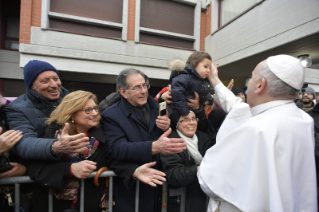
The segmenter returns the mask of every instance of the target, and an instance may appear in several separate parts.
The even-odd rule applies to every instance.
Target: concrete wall
[[[216,28],[218,14],[217,9],[217,0],[212,0],[212,35],[207,36],[205,40],[205,50],[209,52],[216,61],[217,59],[220,65],[224,65],[276,47],[315,33],[319,31],[319,0],[265,0],[255,7],[228,25],[218,31],[214,31]]]
[[[4,50],[0,50],[0,78],[19,79],[23,79],[23,72],[21,68],[19,66],[19,59],[20,55],[19,52],[15,51]]]
[[[26,44],[20,43],[20,67],[23,67],[29,60],[36,59],[48,61],[54,65],[58,70],[70,72],[83,73],[90,73],[112,75],[116,75],[125,68],[131,67],[139,69],[147,74],[150,78],[168,80],[170,72],[167,68],[168,61],[174,58],[178,58],[186,60],[192,52],[191,51],[155,46],[136,43],[132,41],[123,42],[123,41],[94,37],[48,30],[43,30],[38,27],[31,27],[31,37],[30,44]]]
[[[305,82],[308,82],[308,87],[312,87],[316,92],[319,92],[319,69],[305,68]]]

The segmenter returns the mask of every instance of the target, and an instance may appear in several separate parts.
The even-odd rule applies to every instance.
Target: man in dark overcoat
[[[147,76],[142,72],[138,70],[130,68],[122,71],[117,78],[117,83],[119,91],[121,95],[121,100],[105,110],[101,113],[102,119],[102,125],[112,157],[117,161],[134,162],[141,165],[145,163],[156,161],[155,169],[162,170],[159,154],[173,154],[181,152],[186,149],[186,145],[182,139],[167,138],[171,131],[170,127],[170,119],[167,117],[158,116],[158,104],[148,93],[149,85]],[[133,212],[135,208],[135,186],[126,187],[121,179],[115,178],[113,191],[115,204],[114,209],[115,212]],[[158,179],[154,179],[148,185],[140,182],[139,197],[139,203],[138,207],[140,212],[150,212],[159,210],[158,199],[158,194],[159,188],[151,187],[158,183]]]

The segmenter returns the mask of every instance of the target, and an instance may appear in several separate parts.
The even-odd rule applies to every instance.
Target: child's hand
[[[161,97],[162,99],[168,103],[166,104],[170,104],[173,103],[172,100],[171,94],[170,90],[165,92],[161,95]]]

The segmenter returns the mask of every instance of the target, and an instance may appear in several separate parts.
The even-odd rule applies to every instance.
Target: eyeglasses
[[[185,118],[185,119],[179,121],[179,122],[183,122],[190,123],[192,121],[196,121],[197,122],[200,120],[198,118],[194,117],[190,119],[189,118]]]
[[[87,114],[91,114],[94,109],[98,114],[99,112],[99,108],[100,107],[96,106],[92,108],[87,108],[83,110],[79,110],[79,111],[83,111]]]
[[[145,82],[142,86],[138,85],[133,87],[132,90],[133,90],[137,92],[141,90],[142,88],[145,89],[149,89],[150,88],[150,84],[146,83]]]

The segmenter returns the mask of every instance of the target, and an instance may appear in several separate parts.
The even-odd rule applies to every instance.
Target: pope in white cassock
[[[247,99],[249,104],[244,103],[222,84],[218,77],[217,65],[213,67],[209,77],[210,82],[214,87],[216,95],[215,100],[228,114],[218,133],[215,145],[207,151],[202,161],[198,174],[199,182],[203,190],[210,198],[208,211],[230,212],[234,211],[263,212],[267,211],[276,212],[317,212],[317,193],[314,152],[314,127],[313,119],[307,114],[296,106],[293,101],[304,83],[304,71],[298,59],[287,55],[270,56],[267,60],[260,62],[252,73],[252,77],[248,85]]]

